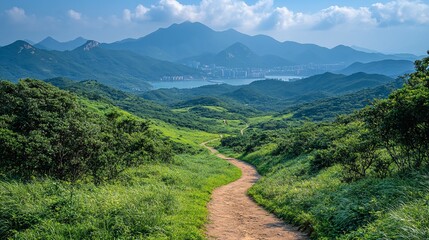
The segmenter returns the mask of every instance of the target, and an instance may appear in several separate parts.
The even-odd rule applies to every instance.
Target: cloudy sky
[[[335,0],[209,0],[106,0],[102,1],[88,0],[36,0],[0,0],[0,45],[6,45],[18,39],[25,39],[37,42],[50,35],[59,41],[67,41],[80,36],[102,42],[111,42],[127,38],[136,38],[141,37],[161,27],[167,27],[173,23],[179,23],[184,21],[201,22],[216,30],[234,29],[251,35],[260,34],[269,35],[281,41],[289,40],[304,43],[315,43],[329,48],[341,44],[356,46],[388,53],[406,52],[422,55],[429,49],[429,0]]]

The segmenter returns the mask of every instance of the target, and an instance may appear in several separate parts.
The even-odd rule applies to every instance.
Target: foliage
[[[67,90],[89,99],[92,100],[100,101],[114,105],[140,117],[156,120],[160,120],[168,124],[174,125],[177,127],[182,127],[216,133],[228,133],[232,131],[222,125],[224,124],[219,124],[217,120],[230,118],[234,119],[241,118],[238,114],[228,113],[223,114],[215,113],[214,115],[206,116],[206,111],[201,112],[183,111],[185,112],[171,110],[169,107],[162,105],[135,95],[111,88],[95,81],[88,81],[76,82],[62,78],[53,78],[46,81],[62,89]]]
[[[381,144],[385,147],[394,163],[400,170],[415,169],[419,169],[423,166],[429,164],[429,72],[428,68],[429,64],[429,56],[420,61],[416,61],[416,72],[410,74],[405,76],[407,82],[404,87],[392,93],[388,99],[376,101],[374,105],[363,112],[368,128],[377,135]]]
[[[106,178],[112,178],[127,167],[136,166],[144,162],[151,161],[170,162],[172,157],[168,142],[158,133],[149,129],[149,123],[115,109],[102,113],[89,110],[75,95],[62,91],[48,84],[38,81],[28,79],[20,81],[17,85],[4,81],[0,82],[0,99],[4,104],[0,108],[0,152],[2,156],[0,167],[1,172],[12,177],[22,177],[27,179],[33,176],[49,176],[59,179],[75,181],[85,176],[92,176],[95,181],[100,181]]]
[[[182,155],[175,157],[174,164],[168,163],[145,163],[139,167],[129,168],[120,173],[116,179],[100,185],[78,182],[74,184],[50,179],[39,180],[35,179],[25,183],[14,181],[0,181],[0,239],[7,239],[147,239],[204,239],[203,227],[207,220],[207,211],[206,206],[210,198],[210,194],[213,189],[236,179],[240,176],[240,170],[216,157],[204,153],[196,156]]]
[[[391,93],[387,99],[375,101],[371,106],[351,115],[338,117],[334,122],[304,122],[297,126],[291,125],[269,131],[274,138],[272,143],[257,141],[249,152],[243,146],[251,145],[251,139],[244,136],[231,137],[221,145],[232,150],[239,150],[243,159],[255,165],[264,176],[249,192],[256,201],[286,220],[299,225],[315,238],[326,239],[424,239],[428,236],[429,224],[427,220],[428,191],[429,143],[429,56],[420,61],[416,61],[416,72],[405,76],[405,86]],[[263,132],[253,131],[261,136]],[[258,135],[251,138],[258,139]]]

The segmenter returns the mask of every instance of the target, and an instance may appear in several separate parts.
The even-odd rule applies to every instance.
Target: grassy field
[[[248,119],[250,125],[255,124],[271,121],[269,120],[282,120],[289,119],[293,117],[293,114],[291,113],[287,114],[279,115],[268,115],[262,116],[252,117]]]
[[[204,239],[203,227],[206,221],[207,213],[206,205],[210,198],[211,191],[215,188],[239,178],[240,171],[228,163],[205,153],[197,156],[180,155],[176,157],[174,164],[149,164],[136,168],[129,169],[121,174],[117,180],[98,186],[88,183],[71,184],[52,180],[34,180],[26,183],[13,181],[0,181],[0,238],[27,239]]]

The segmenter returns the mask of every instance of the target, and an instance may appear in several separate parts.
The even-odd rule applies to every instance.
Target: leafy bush
[[[40,81],[26,79],[16,84],[4,81],[0,82],[0,101],[5,104],[0,105],[0,153],[2,157],[0,163],[0,171],[12,177],[21,177],[27,179],[33,176],[50,176],[58,179],[74,181],[85,176],[92,176],[95,181],[101,181],[108,178],[113,178],[126,167],[135,166],[146,161],[171,161],[171,153],[168,141],[164,140],[159,133],[149,129],[149,123],[113,108],[106,113],[97,112],[85,106],[85,101],[79,99],[74,95]]]

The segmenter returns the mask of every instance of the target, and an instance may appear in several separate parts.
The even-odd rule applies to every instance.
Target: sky
[[[37,42],[48,36],[52,37],[60,41],[68,41],[80,36],[85,38],[102,42],[112,42],[128,38],[140,38],[159,28],[186,21],[200,22],[215,30],[220,31],[232,28],[250,35],[263,34],[271,36],[280,41],[296,41],[302,43],[312,43],[331,48],[341,44],[351,46],[355,46],[386,53],[411,53],[424,56],[429,48],[429,0],[325,0],[175,0],[106,0],[102,1],[90,0],[36,0],[0,0],[0,45],[7,45],[18,39],[29,40]]]

